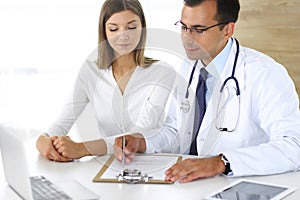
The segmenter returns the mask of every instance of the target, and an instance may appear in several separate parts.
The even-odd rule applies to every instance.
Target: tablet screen
[[[210,196],[210,197],[214,199],[247,200],[268,200],[279,199],[291,192],[294,191],[287,187],[272,185],[263,183],[241,180],[230,186],[225,188],[222,190]]]

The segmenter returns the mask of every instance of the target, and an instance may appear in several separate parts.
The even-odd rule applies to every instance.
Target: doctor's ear
[[[225,37],[229,39],[231,36],[232,38],[232,36],[234,32],[235,23],[234,22],[230,22],[224,27],[225,33]]]

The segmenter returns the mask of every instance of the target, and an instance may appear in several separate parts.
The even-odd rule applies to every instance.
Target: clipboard
[[[166,169],[170,167],[174,164],[182,160],[182,156],[175,155],[171,154],[137,154],[131,163],[126,165],[124,168],[135,168],[136,163],[143,164],[142,162],[145,161],[146,170],[141,169],[142,172],[147,174],[151,176],[156,175],[147,181],[139,181],[134,184],[173,184],[175,181],[167,181],[161,176],[156,174],[163,174]],[[93,179],[93,182],[116,183],[127,183],[126,181],[117,179],[117,174],[121,172],[123,169],[117,167],[121,166],[121,162],[117,161],[112,154]],[[157,166],[161,164],[163,166]]]

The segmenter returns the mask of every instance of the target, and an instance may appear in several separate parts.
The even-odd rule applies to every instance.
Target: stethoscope
[[[235,91],[236,89],[235,95],[238,97],[236,98],[240,99],[240,90],[238,81],[236,77],[235,76],[235,72],[238,58],[239,54],[239,44],[238,40],[234,38],[236,45],[237,50],[236,50],[234,62],[232,70],[231,76],[227,77],[221,86],[220,91],[220,97],[221,99],[222,94],[224,91],[224,89],[230,80],[233,80],[235,84]],[[185,96],[185,100],[181,103],[180,109],[185,113],[189,112],[190,110],[190,104],[188,99],[189,97],[189,89],[192,83],[192,81],[196,67],[198,63],[197,59],[194,64],[190,75],[188,84],[186,90]],[[218,130],[226,132],[233,132],[236,128],[237,126],[240,113],[238,109],[238,113],[237,120],[234,127],[233,128],[229,128],[225,126],[219,125],[217,122],[219,121],[218,119],[220,111],[221,110],[225,108],[223,107],[220,108],[220,98],[219,100],[218,107],[217,107],[216,123],[215,125]],[[239,105],[238,105],[239,108],[241,106]],[[239,100],[239,104],[240,104],[240,100]]]

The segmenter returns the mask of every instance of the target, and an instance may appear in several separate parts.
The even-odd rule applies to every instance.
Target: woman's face
[[[106,35],[108,41],[110,45],[113,49],[115,53],[116,54],[120,56],[128,54],[132,52],[137,46],[140,40],[142,31],[142,27],[140,19],[135,13],[129,10],[119,12],[112,15],[107,21],[105,25]]]

